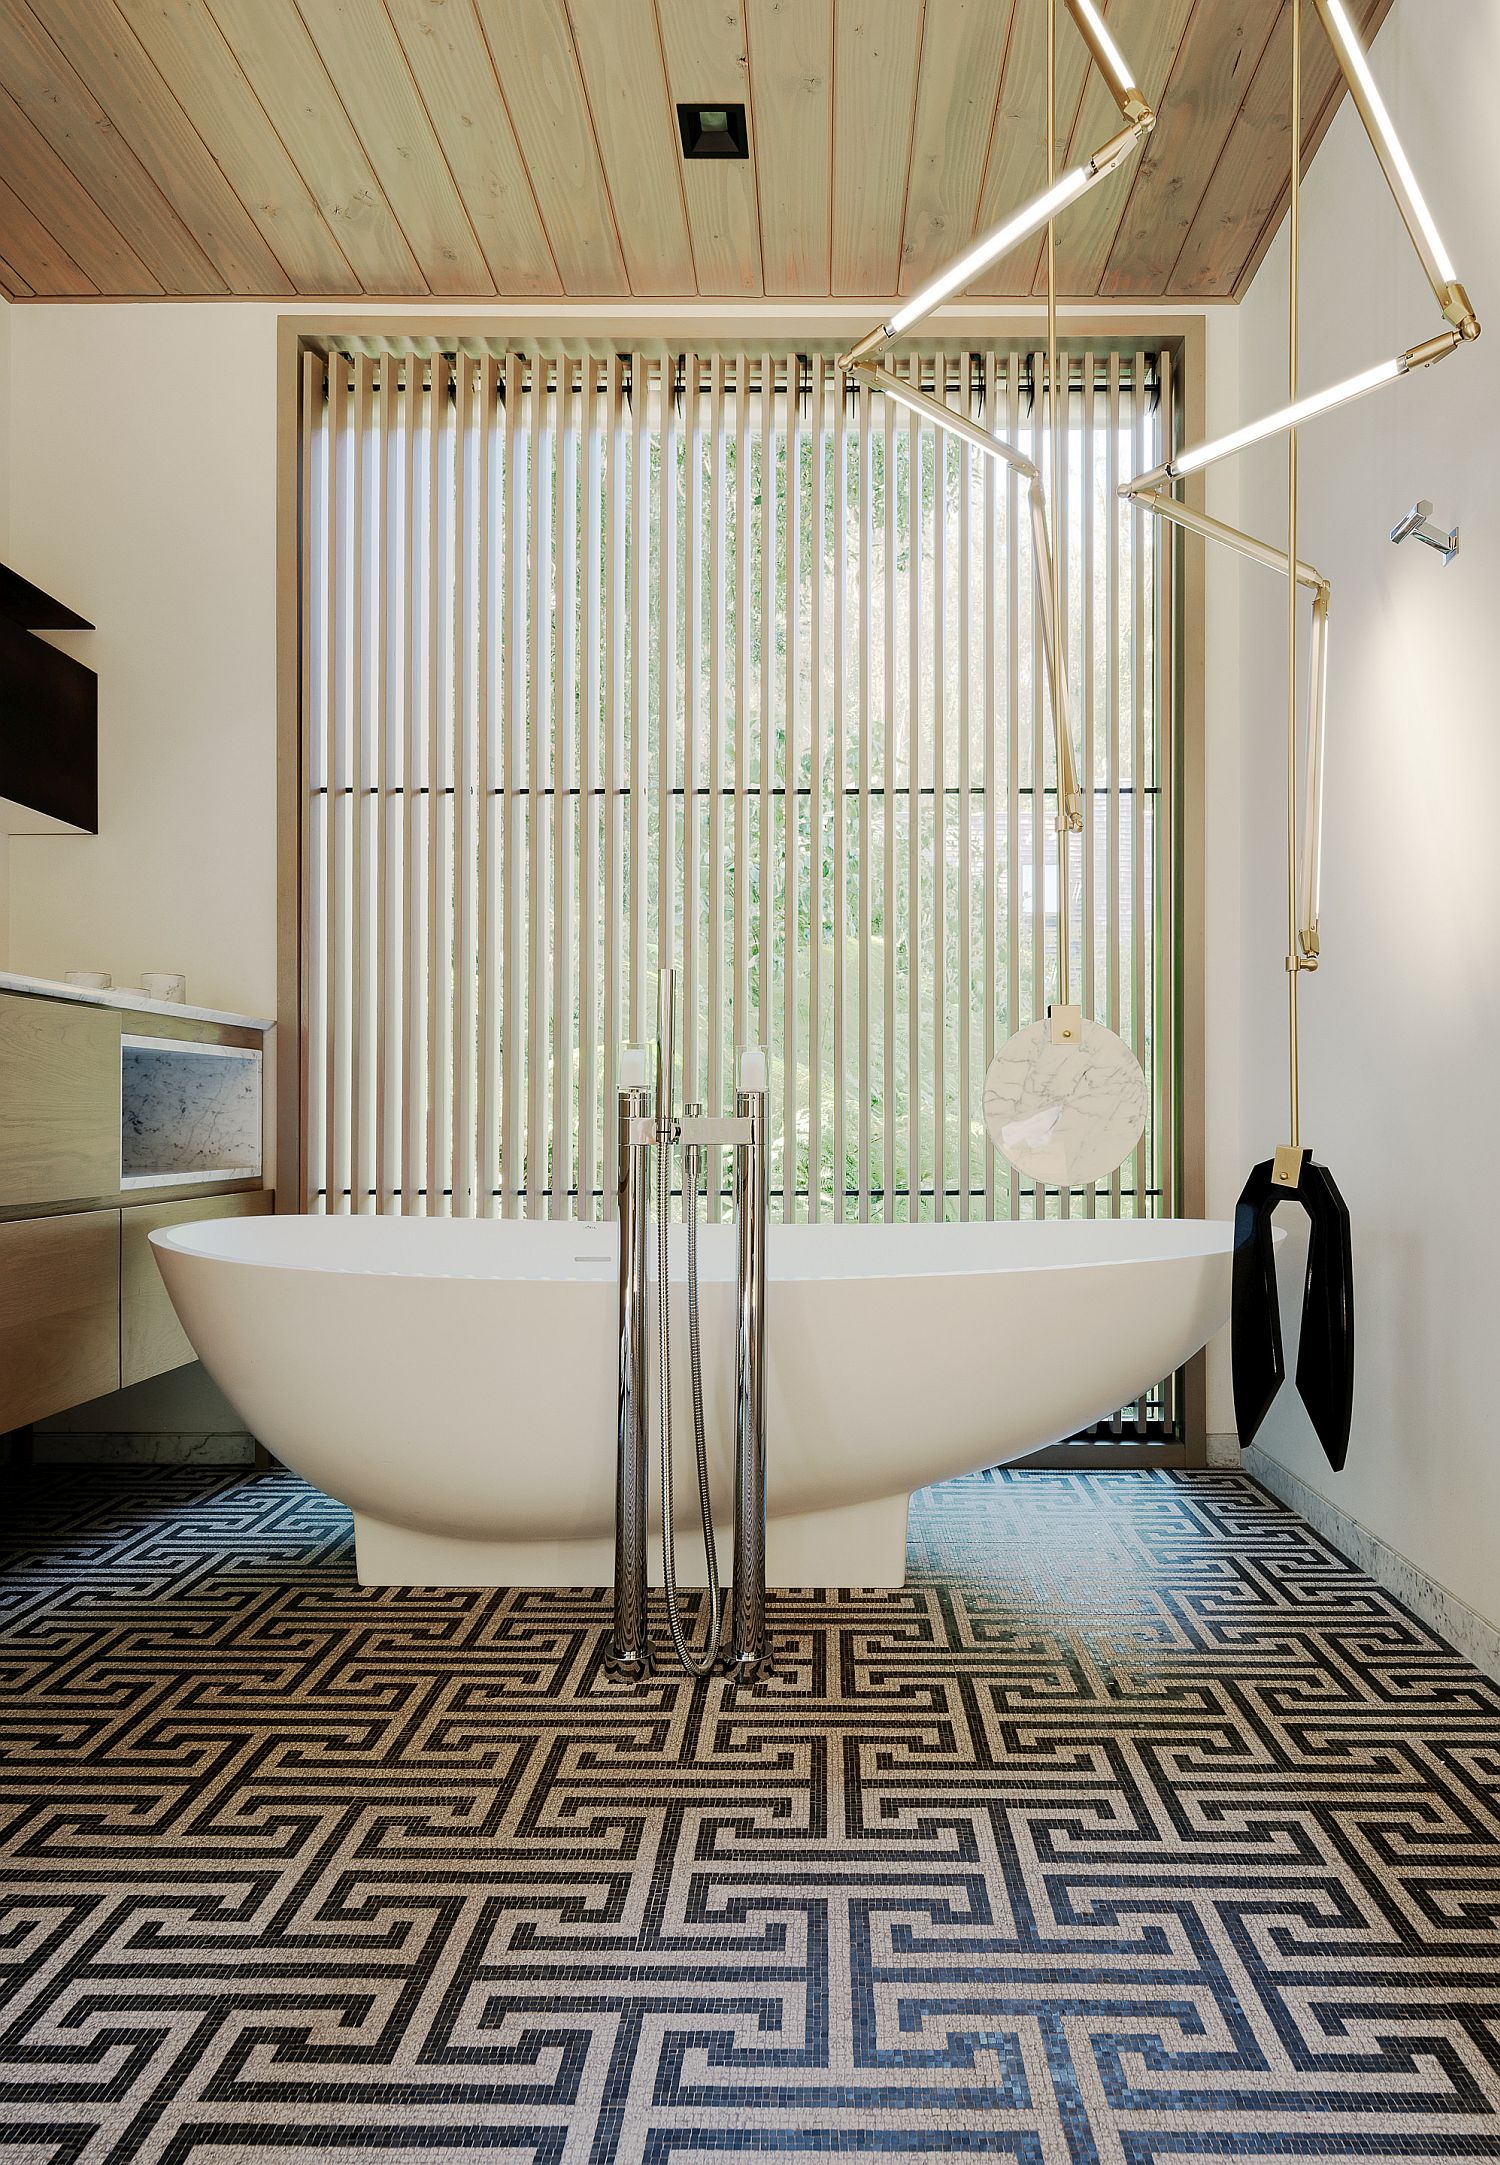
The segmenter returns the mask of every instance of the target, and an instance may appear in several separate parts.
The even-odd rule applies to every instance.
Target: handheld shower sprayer
[[[710,1119],[696,1103],[674,1112],[675,972],[660,972],[654,1108],[649,1087],[650,1059],[642,1048],[629,1049],[622,1058],[618,1104],[619,1161],[620,1319],[614,1614],[604,1665],[619,1680],[638,1681],[655,1665],[647,1617],[648,1437],[647,1212],[655,1150],[656,1327],[663,1581],[669,1631],[678,1662],[689,1675],[702,1678],[720,1664],[735,1681],[752,1683],[769,1671],[765,1623],[765,1466],[764,1385],[765,1237],[768,1208],[765,1058],[759,1050],[742,1051],[735,1115]],[[698,1201],[707,1149],[718,1143],[734,1149],[737,1276],[734,1556],[729,1650],[721,1656],[723,1614],[710,1489],[702,1375],[698,1227]],[[674,1522],[669,1249],[672,1150],[683,1155],[682,1207],[687,1239],[687,1296],[693,1426],[709,1603],[707,1630],[701,1650],[691,1645],[678,1608]]]

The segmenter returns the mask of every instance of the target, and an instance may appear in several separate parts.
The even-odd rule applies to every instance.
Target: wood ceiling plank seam
[[[238,68],[250,84],[275,133],[365,293],[387,291],[425,297],[432,290],[297,0],[203,0]]]
[[[1288,157],[1289,11],[1282,0],[1267,46],[1243,96],[1237,114],[1172,270],[1173,288],[1194,295],[1229,295],[1246,261],[1258,245],[1268,246],[1285,204]],[[1338,69],[1326,39],[1310,41],[1304,78],[1305,104],[1313,122],[1304,135],[1304,165],[1321,110],[1338,84]]]
[[[21,274],[34,297],[98,297],[99,289],[25,202],[0,177],[0,235],[7,261],[26,266],[31,275]]]
[[[1256,81],[1276,43],[1278,34],[1286,17],[1286,8],[1283,0],[1255,69],[1249,75],[1231,126],[1205,179],[1193,220],[1184,234],[1168,278],[1174,279],[1185,254],[1190,250],[1204,207],[1209,201],[1220,171],[1229,157],[1244,119],[1248,102],[1253,94]]]
[[[1238,301],[1248,288],[1266,255],[1286,214],[1289,197],[1289,180],[1282,180],[1277,197],[1233,281],[1224,289],[1228,297]],[[1329,57],[1334,77],[1330,88],[1304,135],[1303,173],[1307,171],[1346,94],[1346,85],[1330,49]],[[1395,0],[1368,0],[1360,22],[1361,43],[1368,51]]]
[[[504,79],[483,18],[480,0],[467,0],[488,60],[507,121],[515,141],[522,171],[532,198],[543,235],[559,281],[559,290],[566,295],[568,289],[567,276],[547,222],[546,214],[531,163],[527,158],[520,128],[505,88]]]
[[[102,294],[142,296],[162,292],[161,285],[109,219],[105,212],[6,90],[0,87],[0,175]]]
[[[349,0],[295,0],[296,8],[387,208],[431,293],[492,297],[496,286],[384,0],[359,0],[357,21]]]
[[[629,254],[625,246],[617,209],[598,133],[597,121],[589,95],[568,0],[558,0],[575,75],[579,88],[617,250],[625,270],[627,289],[634,295],[635,289],[629,266]]]
[[[985,154],[981,169],[980,182],[971,229],[971,240],[977,240],[983,231],[991,230],[988,226],[982,227],[980,222],[989,187],[989,177],[1001,122],[1003,90],[1010,61],[1012,43],[1015,39],[1018,13],[1023,0],[1012,0],[1010,9]]]
[[[675,156],[675,130],[661,45],[654,35],[648,49],[646,24],[656,25],[653,0],[562,0],[595,143],[632,294],[645,298],[665,298],[682,289],[670,266],[693,254],[680,157]],[[654,102],[661,118],[656,131],[639,123]],[[675,202],[679,233],[669,234],[666,204]]]
[[[296,286],[231,181],[113,0],[96,0],[80,7],[75,0],[27,0],[29,11],[79,76],[219,273],[230,293],[261,296],[296,293]]]
[[[616,297],[629,292],[625,262],[570,31],[556,0],[472,0],[566,293]],[[548,55],[538,41],[549,44],[556,92],[549,101]]]
[[[269,245],[268,225],[278,237],[277,255],[296,292],[311,295],[355,295],[366,290],[257,91],[236,58],[206,0],[112,0],[202,140],[216,142],[215,158]]]
[[[227,292],[226,283],[92,91],[23,0],[0,11],[0,75],[12,97],[96,201],[109,202],[112,223],[167,292],[184,296]]]
[[[745,99],[749,135],[752,220],[755,238],[758,290],[763,296],[766,289],[764,238],[760,216],[760,157],[757,120],[754,112],[750,62],[749,0],[737,0],[739,11],[744,54]]]
[[[695,292],[702,292],[697,261],[697,254],[687,193],[685,160],[680,156],[680,138],[677,128],[665,47],[663,40],[658,0],[649,0],[651,21],[654,31],[663,95],[663,111],[672,163],[677,179],[679,200],[692,270]]]
[[[1220,173],[1227,173],[1229,186],[1233,185],[1232,167],[1242,135],[1252,126],[1251,106],[1260,75],[1277,44],[1277,35],[1286,17],[1286,7],[1282,5],[1255,72],[1245,87],[1245,97],[1240,97],[1240,107],[1214,161],[1214,166],[1203,182],[1203,188],[1193,217],[1171,266],[1171,274],[1175,280],[1185,259],[1192,263],[1203,252],[1203,241],[1199,236],[1199,225],[1206,219]],[[1264,216],[1259,228],[1264,230]]]
[[[980,232],[991,231],[1045,188],[1045,11],[1041,0],[1028,0],[1016,10],[1015,31],[1008,51],[997,116],[996,141],[976,222]],[[984,269],[970,290],[985,295],[1024,299],[1030,295],[1040,244],[1030,238]],[[1091,64],[1082,38],[1058,35],[1057,80],[1060,110],[1082,95]]]
[[[36,292],[5,257],[0,256],[0,286],[11,301],[34,298]]]
[[[748,71],[748,31],[743,0],[656,0],[655,12],[669,97],[673,105],[699,102],[743,102],[750,121],[747,159],[683,160],[681,170],[698,290],[710,296],[751,296],[765,293],[758,205],[758,145]],[[674,146],[678,140],[674,115],[670,117]],[[709,283],[705,285],[705,258],[709,264]]]
[[[1244,91],[1225,120],[1223,99],[1203,98],[1201,85],[1213,85],[1223,67],[1227,46],[1235,42],[1240,57],[1253,52],[1255,60],[1243,77],[1248,87],[1275,32],[1278,0],[1236,0],[1238,40],[1226,39],[1221,10],[1197,0],[1178,48],[1157,125],[1137,165],[1126,207],[1099,290],[1108,297],[1162,295],[1197,211],[1195,203],[1173,245],[1167,211],[1181,189],[1177,176],[1193,167],[1186,150],[1198,148],[1194,133],[1223,125],[1211,158],[1205,161],[1211,170],[1231,136]],[[1142,255],[1148,233],[1155,244],[1149,258]],[[1121,271],[1122,252],[1131,264],[1128,273]],[[1230,75],[1239,73],[1238,58]]]
[[[422,0],[386,0],[396,32],[444,152],[498,292],[560,296],[564,283],[494,60],[472,0],[449,0],[440,33],[431,19],[436,12]],[[474,131],[484,146],[471,158],[460,154],[461,135],[451,140],[439,121],[440,86],[434,61],[442,53],[454,101],[455,124],[468,131],[473,126],[460,101],[468,83],[492,83],[501,129]],[[511,235],[485,239],[490,223],[474,200],[488,192],[502,205]],[[510,170],[486,180],[484,166],[491,156]],[[527,230],[523,239],[517,231],[516,207],[523,199],[530,211],[518,220]],[[423,72],[430,70],[430,82],[424,85]]]
[[[825,291],[831,297],[834,289],[833,277],[838,129],[836,105],[837,45],[837,0],[828,0],[827,81],[828,125],[828,155],[826,163],[827,225]]]
[[[931,63],[937,42],[925,36],[917,87],[913,139],[900,264],[900,291],[905,293],[937,272],[967,243],[974,230],[991,147],[995,113],[1015,1],[1001,14],[989,0],[958,0],[970,10],[968,23],[948,43],[936,70]],[[964,168],[971,167],[972,180],[965,187]]]
[[[926,7],[914,15],[909,0],[836,0],[834,65],[833,292],[864,297],[894,293],[899,275],[900,244],[915,115],[917,72]],[[855,135],[866,151],[862,171],[838,156],[841,102],[856,102]],[[892,153],[898,131],[904,134],[899,198],[884,176],[897,169]]]
[[[833,106],[835,22],[833,0],[745,0],[746,45],[763,282],[769,295],[826,298],[831,292],[833,193],[837,124]],[[802,125],[809,105],[814,117]]]
[[[1058,228],[1058,290],[1070,299],[1096,298],[1103,271],[1127,208],[1133,171],[1128,165],[1122,174],[1098,188],[1070,209]],[[1154,109],[1159,110],[1193,0],[1138,0],[1133,9],[1127,0],[1113,0],[1108,23],[1131,64],[1143,94]],[[1085,73],[1074,130],[1061,161],[1063,167],[1078,162],[1114,134],[1119,126],[1118,105],[1097,67]],[[1030,290],[1035,296],[1045,293],[1045,243],[1040,244]]]
[[[916,151],[916,131],[920,100],[920,90],[927,40],[928,0],[921,0],[921,17],[917,32],[916,59],[910,104],[911,118],[907,136],[907,145],[900,211],[895,236],[895,264],[891,292],[900,292],[904,239],[907,231],[911,196],[913,168]]]
[[[390,0],[381,0],[390,33],[392,45],[432,141],[432,146],[446,174],[453,201],[467,226],[480,262],[484,267],[491,293],[498,293],[499,287],[463,190],[460,186],[447,146],[397,28]]]

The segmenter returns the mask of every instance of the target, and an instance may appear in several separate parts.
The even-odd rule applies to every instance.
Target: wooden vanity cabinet
[[[120,1014],[118,1010],[0,993],[0,1200],[9,1208],[30,1208],[111,1196],[120,1182]]]
[[[34,991],[0,988],[0,1435],[182,1365],[195,1356],[177,1320],[148,1242],[152,1230],[208,1218],[269,1212],[275,1195],[255,1179],[205,1173],[197,1193],[171,1192],[181,1177],[168,1170],[159,1184],[127,1186],[122,1175],[122,1033],[213,1046],[265,1050],[266,1027],[238,1019],[146,1012],[62,997],[55,986]]]
[[[148,1240],[151,1233],[160,1229],[222,1217],[266,1214],[275,1200],[270,1190],[186,1202],[126,1207],[121,1214],[120,1287],[120,1383],[127,1386],[194,1360],[193,1348],[178,1320]]]
[[[120,1232],[118,1211],[90,1211],[0,1223],[0,1432],[15,1429],[117,1388],[120,1380]]]

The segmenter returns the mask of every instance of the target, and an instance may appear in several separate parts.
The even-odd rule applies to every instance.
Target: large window
[[[939,1217],[1172,1207],[1170,587],[1155,526],[1115,501],[1116,481],[1157,461],[1172,429],[1172,367],[1165,351],[1072,350],[1059,530],[1087,827],[1072,859],[1075,996],[1133,1043],[1151,1080],[1153,1116],[1139,1151],[1098,1194],[1037,1194],[991,1152],[980,1113],[984,1068],[1008,1032],[1040,1014],[1054,986],[1057,886],[1055,787],[1025,507],[1003,468],[837,375],[830,354],[519,351],[305,355],[302,415],[305,1201],[310,1209],[603,1216],[613,1211],[613,1068],[620,1043],[653,1035],[657,967],[677,963],[685,990],[683,1096],[722,1103],[738,1042],[765,1042],[773,1059],[773,1206],[787,1217]],[[1045,357],[1007,348],[929,351],[899,366],[1048,465],[1035,396]]]

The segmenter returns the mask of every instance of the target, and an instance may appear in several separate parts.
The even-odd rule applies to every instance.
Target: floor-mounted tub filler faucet
[[[736,1682],[751,1684],[769,1671],[765,1589],[765,1263],[768,1204],[766,1055],[758,1048],[741,1050],[734,1115],[715,1119],[696,1104],[673,1110],[675,972],[660,971],[654,1090],[649,1050],[631,1047],[622,1057],[618,1098],[619,1366],[613,1627],[604,1662],[610,1675],[633,1682],[650,1674],[654,1664],[647,1612],[647,1557],[649,1492],[648,1219],[654,1214],[657,1250],[656,1317],[663,1577],[669,1629],[677,1656],[688,1674],[705,1676],[718,1665]],[[708,1476],[702,1385],[698,1253],[698,1199],[706,1152],[716,1145],[733,1149],[737,1256],[734,1535],[728,1647],[721,1652],[723,1614]],[[708,1631],[701,1650],[689,1643],[678,1609],[672,1510],[672,1425],[668,1234],[673,1149],[682,1150],[693,1424],[709,1599]],[[650,1207],[654,1151],[655,1213]]]

